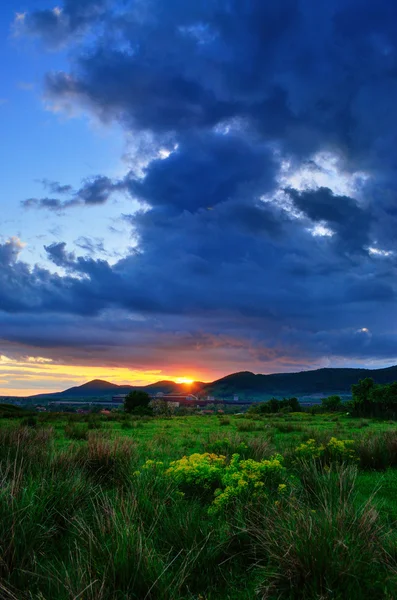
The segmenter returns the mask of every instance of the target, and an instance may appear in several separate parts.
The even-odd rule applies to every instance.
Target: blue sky
[[[47,213],[35,214],[22,208],[21,200],[43,194],[43,180],[51,179],[78,187],[85,178],[101,173],[111,176],[117,176],[127,169],[121,158],[125,148],[125,138],[117,124],[104,125],[77,114],[72,118],[60,112],[55,112],[47,105],[43,92],[43,80],[48,70],[59,70],[67,67],[67,51],[52,52],[43,51],[32,38],[17,34],[15,23],[16,15],[46,7],[46,3],[33,2],[17,3],[13,1],[1,5],[0,12],[1,41],[0,50],[3,58],[0,115],[0,124],[3,140],[0,150],[0,160],[5,167],[1,188],[3,215],[1,223],[1,235],[4,240],[12,236],[18,236],[25,243],[24,258],[31,263],[38,261],[44,264],[48,263],[43,246],[58,240],[61,235],[70,244],[87,235],[87,216],[90,221],[89,235],[101,240],[106,235],[109,251],[124,250],[130,243],[130,234],[120,221],[120,215],[125,205],[124,197],[120,196],[117,208],[110,204],[96,214],[93,222],[84,211],[55,216]],[[119,233],[112,235],[109,226],[115,227]]]
[[[6,394],[57,389],[97,376],[124,383],[183,377],[209,380],[237,370],[261,372],[290,371],[326,366],[387,366],[396,363],[396,241],[397,9],[391,0],[375,4],[366,0],[333,0],[325,4],[307,0],[183,2],[179,0],[61,0],[57,1],[4,1],[0,8],[0,50],[3,64],[0,97],[1,159],[0,272],[0,392]]]

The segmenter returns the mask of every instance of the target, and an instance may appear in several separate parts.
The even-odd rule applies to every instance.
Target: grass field
[[[397,434],[395,422],[356,419],[344,414],[316,415],[296,413],[252,419],[245,416],[194,416],[165,419],[137,418],[121,415],[100,416],[58,415],[49,413],[26,419],[14,417],[0,420],[0,599],[71,600],[181,599],[186,600],[293,599],[397,598]]]

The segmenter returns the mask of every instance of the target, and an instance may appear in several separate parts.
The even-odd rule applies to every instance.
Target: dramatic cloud
[[[210,133],[203,136],[185,136],[167,159],[157,159],[152,161],[146,169],[144,179],[133,179],[127,184],[131,194],[153,206],[160,205],[167,206],[180,210],[188,210],[192,212],[204,207],[211,208],[220,203],[234,199],[239,196],[250,200],[269,191],[274,184],[276,165],[270,150],[263,145],[249,143],[241,136],[225,135]]]
[[[302,367],[329,362],[396,359],[397,333],[393,327],[397,287],[396,271],[397,183],[395,157],[397,122],[397,8],[392,0],[374,4],[365,0],[336,0],[326,3],[310,3],[305,0],[182,2],[178,0],[112,3],[68,0],[58,8],[26,14],[23,27],[52,47],[70,42],[70,71],[48,73],[45,83],[45,96],[59,110],[77,107],[103,121],[121,124],[131,145],[150,138],[150,147],[141,163],[130,160],[124,175],[115,180],[100,174],[82,183],[79,189],[44,180],[49,197],[25,199],[24,207],[56,211],[91,206],[89,218],[95,218],[95,206],[106,204],[116,191],[131,197],[131,214],[122,215],[131,228],[134,249],[114,264],[97,258],[107,244],[80,240],[77,250],[60,241],[45,248],[54,270],[30,267],[17,257],[21,249],[13,240],[0,247],[0,311],[14,314],[3,334],[5,341],[39,347],[75,345],[79,352],[98,344],[108,357],[144,357],[148,364],[189,348],[189,360],[210,363],[213,359],[226,370],[237,365],[265,370]],[[29,332],[18,326],[32,313],[38,324]],[[44,333],[41,322],[47,318],[51,323]],[[142,205],[137,213],[135,199]]]

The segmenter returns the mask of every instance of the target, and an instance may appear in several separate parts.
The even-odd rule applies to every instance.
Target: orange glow
[[[178,377],[174,379],[175,382],[179,384],[183,384],[190,385],[194,383],[194,379],[193,379],[186,377]]]
[[[27,396],[36,394],[62,391],[71,387],[81,385],[93,379],[102,379],[118,385],[147,385],[162,380],[168,380],[183,384],[190,385],[195,381],[192,377],[179,377],[158,369],[144,370],[130,369],[126,367],[79,365],[69,365],[56,363],[50,359],[41,357],[27,357],[17,360],[0,354],[0,396]]]

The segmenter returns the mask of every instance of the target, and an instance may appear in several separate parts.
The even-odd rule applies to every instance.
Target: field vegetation
[[[3,409],[0,425],[0,598],[23,600],[146,600],[329,599],[397,598],[397,431],[394,421],[357,418],[343,412],[320,414],[296,412],[226,416],[208,415],[163,418],[117,413],[106,415],[70,415],[51,413],[23,416],[16,411]]]

